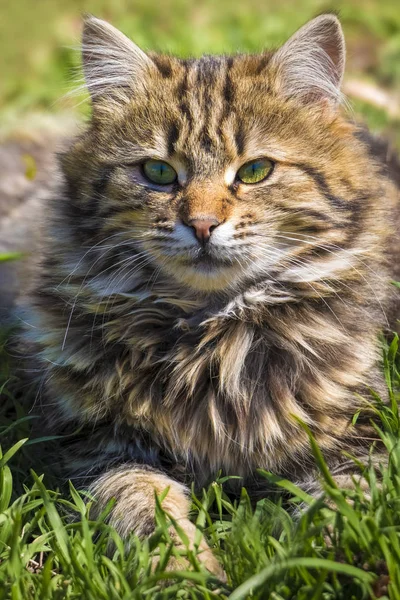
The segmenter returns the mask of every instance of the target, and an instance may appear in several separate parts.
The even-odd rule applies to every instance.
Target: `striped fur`
[[[360,137],[357,127],[342,117],[338,107],[344,60],[343,36],[337,18],[326,14],[307,25],[277,52],[257,55],[211,56],[187,60],[144,53],[109,25],[89,17],[84,32],[84,68],[94,108],[90,126],[61,158],[64,180],[58,196],[48,205],[47,239],[38,280],[26,306],[24,344],[31,344],[39,364],[41,405],[52,426],[70,434],[78,424],[84,429],[67,444],[68,474],[87,478],[102,504],[115,495],[117,502],[113,518],[122,533],[133,530],[143,534],[151,531],[153,493],[170,484],[169,499],[186,520],[187,500],[181,484],[210,482],[218,471],[242,476],[245,483],[261,491],[254,472],[260,467],[284,474],[312,490],[318,487],[306,437],[294,415],[309,425],[334,471],[342,478],[348,467],[340,450],[364,454],[369,433],[361,418],[353,428],[350,420],[371,387],[385,393],[379,366],[378,333],[396,316],[391,304],[390,265],[399,263],[393,232],[399,204],[397,191]],[[163,189],[145,181],[139,164],[150,157],[165,160],[175,168],[179,182]],[[241,165],[257,157],[268,157],[275,165],[270,177],[258,185],[241,185],[234,176]],[[219,222],[204,250],[187,222],[213,217]]]

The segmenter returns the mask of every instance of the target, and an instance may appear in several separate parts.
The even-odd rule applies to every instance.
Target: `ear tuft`
[[[128,89],[132,90],[139,85],[145,72],[152,64],[151,59],[137,46],[116,28],[104,21],[90,15],[85,17],[82,39],[82,55],[83,69],[88,90],[93,100]]]
[[[340,88],[343,76],[345,63],[345,44],[343,32],[339,21],[335,15],[327,14],[315,18],[300,29],[274,54],[271,60],[271,67],[275,70],[278,86],[278,91],[287,97],[297,98],[304,103],[327,100],[337,105],[344,100]]]

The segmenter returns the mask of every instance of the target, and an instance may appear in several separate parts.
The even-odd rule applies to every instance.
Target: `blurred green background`
[[[11,0],[0,0],[0,128],[38,113],[83,114],[88,111],[88,102],[80,103],[76,97],[64,97],[79,75],[80,56],[76,49],[79,45],[82,13],[90,12],[113,23],[144,49],[153,49],[185,56],[221,52],[254,51],[279,45],[297,28],[313,16],[326,11],[339,12],[344,27],[348,50],[348,60],[345,91],[349,93],[356,117],[366,119],[372,129],[383,132],[400,147],[400,119],[398,99],[400,95],[400,0],[349,0],[343,1],[313,0],[249,0],[245,2],[232,0]]]

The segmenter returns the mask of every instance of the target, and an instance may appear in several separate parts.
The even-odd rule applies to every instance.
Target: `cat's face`
[[[185,61],[171,57],[146,55],[110,26],[93,19],[87,23],[85,72],[94,102],[94,122],[90,133],[75,151],[83,157],[81,168],[72,160],[72,171],[86,180],[86,196],[96,196],[97,238],[117,235],[127,243],[134,242],[140,260],[150,263],[165,274],[197,290],[216,291],[267,278],[279,286],[286,282],[307,283],[337,277],[349,266],[353,256],[348,245],[349,224],[354,217],[353,183],[346,174],[351,156],[351,130],[336,113],[343,65],[343,43],[340,27],[335,17],[328,16],[317,19],[301,30],[278,53],[255,56],[211,57]],[[107,52],[116,61],[107,66],[104,62]]]

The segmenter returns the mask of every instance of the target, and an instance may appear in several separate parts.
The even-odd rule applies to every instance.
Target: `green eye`
[[[245,164],[238,170],[237,174],[237,178],[242,182],[248,184],[254,184],[260,182],[268,177],[271,173],[273,169],[273,164],[271,160],[265,159],[260,159],[252,161]]]
[[[171,184],[176,181],[177,177],[176,171],[167,163],[162,161],[154,160],[147,160],[143,165],[143,172],[146,177],[150,181],[159,185],[166,185]]]

